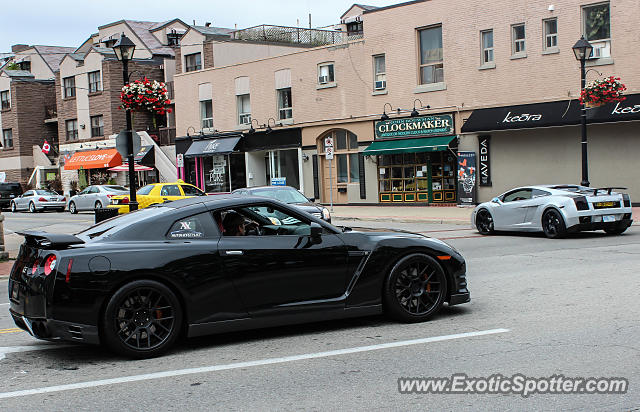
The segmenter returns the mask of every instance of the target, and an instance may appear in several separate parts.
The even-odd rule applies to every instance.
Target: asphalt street
[[[467,258],[471,303],[444,309],[432,321],[416,324],[400,324],[380,316],[259,330],[193,339],[179,343],[176,349],[159,359],[133,361],[120,358],[98,347],[41,342],[16,329],[8,316],[7,279],[0,279],[0,410],[332,410],[630,410],[640,406],[640,304],[637,297],[640,286],[640,226],[631,227],[623,236],[608,236],[600,232],[575,235],[562,240],[549,240],[540,235],[500,235],[484,237],[463,226],[428,224],[393,223],[392,227],[419,232],[447,241]],[[449,377],[458,372],[474,377],[521,374],[534,378],[561,374],[570,377],[624,377],[630,379],[629,393],[613,395],[560,394],[536,394],[526,397],[514,394],[399,394],[398,377]],[[27,228],[74,232],[91,223],[93,215],[46,214],[7,214],[5,227],[9,232]],[[366,223],[368,227],[390,227],[387,223]],[[348,221],[350,227],[365,223]]]

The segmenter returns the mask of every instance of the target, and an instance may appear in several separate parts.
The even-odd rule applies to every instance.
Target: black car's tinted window
[[[201,239],[210,238],[218,236],[218,233],[214,226],[212,217],[209,212],[207,212],[183,218],[173,223],[167,235],[168,238],[175,239]]]
[[[503,202],[507,202],[523,200],[531,199],[532,195],[532,190],[530,189],[520,189],[508,193],[504,195]]]
[[[140,221],[169,212],[171,209],[164,207],[155,207],[153,208],[145,208],[125,215],[121,215],[104,221],[76,234],[80,238],[85,241],[91,239],[108,237],[129,226]]]

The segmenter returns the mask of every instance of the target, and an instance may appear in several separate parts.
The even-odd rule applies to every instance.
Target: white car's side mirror
[[[498,197],[495,197],[490,201],[497,204],[500,204],[500,199]]]

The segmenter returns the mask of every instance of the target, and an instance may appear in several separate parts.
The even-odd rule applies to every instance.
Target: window
[[[329,135],[333,137],[334,142],[335,154],[334,160],[337,168],[337,183],[354,183],[359,182],[359,164],[358,143],[356,135],[346,130],[336,130]],[[321,138],[320,144],[324,144],[324,138]]]
[[[93,72],[89,72],[88,75],[89,89],[89,93],[94,93],[102,90],[101,82],[100,71],[95,71]]]
[[[20,70],[29,71],[31,71],[31,62],[29,61],[21,61],[23,62],[19,62],[18,65],[20,68]]]
[[[180,45],[180,40],[182,36],[183,35],[178,33],[174,30],[173,30],[169,33],[167,33],[167,41],[169,46],[176,46]]]
[[[211,215],[208,211],[200,214],[180,219],[173,224],[167,234],[167,237],[173,239],[187,239],[210,238],[217,234]]]
[[[91,119],[91,137],[96,137],[105,135],[104,134],[104,128],[103,117],[104,116],[101,115],[97,116],[92,116]]]
[[[12,129],[7,129],[3,130],[3,147],[4,149],[8,149],[13,148],[13,142]]]
[[[182,196],[182,194],[179,189],[177,185],[164,185],[161,190],[160,196]]]
[[[382,90],[386,89],[386,68],[385,55],[373,56],[374,72],[374,90]]]
[[[147,185],[137,190],[136,194],[139,195],[148,195],[153,190],[155,186],[151,184],[152,185]]]
[[[493,34],[493,30],[486,30],[481,32],[482,52],[481,63],[484,64],[494,62],[494,51]]]
[[[525,25],[523,24],[512,25],[512,55],[517,55],[526,53],[525,34]]]
[[[346,24],[347,31],[347,35],[350,36],[360,35],[363,34],[363,22],[359,21],[354,21],[356,22],[351,22]]]
[[[288,235],[301,236],[309,236],[311,232],[310,220],[305,217],[277,208],[270,204],[265,204],[225,210],[213,213],[219,226],[224,228],[224,236],[284,236]]]
[[[205,129],[206,128],[213,128],[213,121],[212,104],[212,100],[200,101],[201,117],[201,128]]]
[[[188,185],[181,185],[181,187],[183,191],[185,196],[208,196],[204,192],[194,186]]]
[[[610,38],[610,19],[609,2],[583,7],[583,28],[585,39],[588,41],[606,40]]]
[[[291,88],[286,88],[277,90],[278,98],[278,116],[279,120],[289,119],[292,118],[292,105]]]
[[[318,65],[318,83],[321,85],[331,83],[335,81],[334,68],[334,63],[325,63]]]
[[[77,140],[78,138],[78,126],[76,118],[71,120],[67,120],[66,123],[66,139],[69,140]]]
[[[520,189],[516,190],[506,194],[503,199],[503,202],[507,202],[524,200],[531,199],[532,195],[532,189]]]
[[[250,94],[246,94],[237,96],[238,118],[238,124],[243,125],[247,124],[247,125],[251,123],[251,113]]]
[[[4,91],[0,92],[0,109],[2,110],[6,110],[11,108],[10,96],[10,92],[7,90],[8,91]]]
[[[435,27],[419,30],[420,56],[420,84],[427,84],[444,82],[443,57],[442,26]]]
[[[543,20],[544,30],[544,50],[556,49],[558,47],[557,38],[557,19],[555,18]]]
[[[68,77],[63,79],[64,95],[65,98],[74,97],[76,96],[75,83],[75,77],[71,76],[73,77]]]
[[[201,70],[201,53],[195,53],[193,54],[185,55],[185,60],[186,72],[196,71],[197,70]]]

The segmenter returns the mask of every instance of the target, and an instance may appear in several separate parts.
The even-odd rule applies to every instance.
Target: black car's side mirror
[[[310,197],[312,198],[308,198],[309,202],[313,203],[314,201],[315,203],[315,197]]]
[[[312,238],[320,238],[323,232],[323,229],[321,225],[315,222],[311,222],[310,227],[310,234]]]

